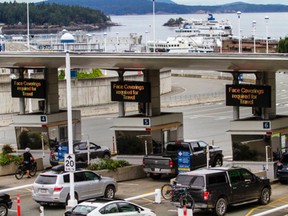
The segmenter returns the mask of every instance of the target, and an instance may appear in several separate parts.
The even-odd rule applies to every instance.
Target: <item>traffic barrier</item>
[[[20,201],[20,195],[18,194],[16,195],[17,201],[17,216],[21,216],[21,212]]]
[[[155,200],[154,202],[158,204],[162,203],[161,202],[161,190],[159,189],[155,189],[155,192],[145,194],[141,195],[128,198],[124,199],[128,201],[144,198],[150,196],[156,195],[155,196]]]
[[[39,209],[40,216],[44,216],[44,207],[42,206],[40,206]]]
[[[191,208],[187,208],[186,204],[185,206],[184,204],[183,208],[178,208],[178,216],[193,216],[193,210]]]

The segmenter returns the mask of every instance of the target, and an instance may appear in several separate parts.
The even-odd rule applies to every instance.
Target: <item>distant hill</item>
[[[252,12],[288,12],[288,6],[279,4],[250,4],[241,2],[237,2],[233,3],[214,6],[193,6],[181,5],[177,4],[170,0],[155,0],[155,12],[158,14],[179,14],[202,13],[234,13],[240,11],[245,13]],[[52,3],[68,5],[76,5],[95,9],[99,9],[107,15],[116,15],[147,14],[152,14],[152,0],[80,0],[48,0],[44,3]]]

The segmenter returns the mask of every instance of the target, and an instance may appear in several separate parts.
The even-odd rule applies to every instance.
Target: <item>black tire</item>
[[[37,164],[36,166],[32,165],[31,168],[30,172],[30,176],[33,177],[36,175],[37,171]]]
[[[216,214],[214,215],[221,216],[225,215],[227,210],[228,204],[226,199],[224,198],[219,198],[216,203],[215,206],[214,212]]]
[[[183,208],[185,204],[186,206],[186,208],[193,209],[193,211],[195,206],[194,203],[194,199],[188,194],[186,195],[184,195],[180,196],[179,201],[181,209],[182,208]]]
[[[271,192],[269,188],[263,188],[261,192],[260,198],[259,199],[259,203],[263,205],[267,205],[270,201]]]
[[[70,201],[70,194],[68,194],[66,198],[65,205],[66,207],[68,204],[69,199]],[[75,192],[74,198],[77,200],[77,204],[79,200],[78,201],[78,196]]]
[[[22,179],[24,175],[24,171],[23,171],[22,167],[18,167],[15,173],[16,180],[17,179],[19,180]]]
[[[151,172],[150,176],[153,180],[157,180],[161,178],[161,174],[152,174]]]
[[[212,164],[212,167],[217,167],[215,166],[220,167],[223,165],[223,158],[220,156],[216,156]]]
[[[104,197],[107,198],[114,199],[115,197],[115,187],[110,185],[111,186],[107,186],[105,190]]]
[[[161,193],[162,197],[166,200],[171,200],[173,195],[173,186],[170,184],[164,184],[161,188]]]
[[[110,159],[111,157],[112,156],[108,153],[106,153],[103,155],[103,159]]]
[[[0,203],[0,216],[7,216],[8,214],[8,206],[4,203]]]

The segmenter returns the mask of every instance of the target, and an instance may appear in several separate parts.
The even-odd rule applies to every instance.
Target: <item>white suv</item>
[[[68,200],[69,200],[70,184],[69,172],[59,171],[64,168],[57,166],[50,170],[39,174],[32,186],[32,197],[34,201],[43,205],[53,204],[67,204]],[[75,198],[79,201],[91,198],[100,197],[114,198],[117,190],[117,183],[115,179],[108,177],[103,177],[90,170],[78,170],[74,172],[75,190]]]

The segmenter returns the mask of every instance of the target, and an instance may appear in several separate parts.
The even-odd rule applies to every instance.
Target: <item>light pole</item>
[[[119,39],[118,34],[119,36],[119,32],[116,32],[116,52],[118,52]]]
[[[104,32],[104,52],[106,52],[107,38],[107,34],[108,33]]]
[[[63,34],[61,38],[61,43],[64,43],[64,50],[66,54],[65,59],[66,68],[65,69],[66,84],[67,94],[67,114],[68,134],[68,139],[69,155],[73,155],[73,139],[72,110],[72,106],[71,85],[71,81],[70,56],[69,51],[67,46],[69,42],[70,43],[75,42],[75,39],[72,34],[68,33]],[[74,172],[70,170],[69,176],[70,180],[70,198],[68,201],[68,207],[73,207],[77,205],[77,201],[75,197],[74,191],[75,192],[74,186],[75,188],[74,181]]]
[[[239,34],[238,43],[239,53],[241,53],[241,27],[240,24],[241,26],[240,20],[241,16],[241,12],[239,11],[237,11],[238,21],[238,36]]]
[[[255,19],[252,23],[253,31],[253,50],[255,54],[256,52],[256,22]]]
[[[30,50],[30,28],[29,13],[29,0],[27,0],[27,46],[29,52]]]
[[[153,0],[153,52],[155,52],[156,46],[155,42],[156,38],[155,25],[155,0]]]
[[[270,52],[269,51],[269,49],[268,44],[269,46],[268,41],[268,26],[269,16],[265,16],[266,30],[266,53]]]

